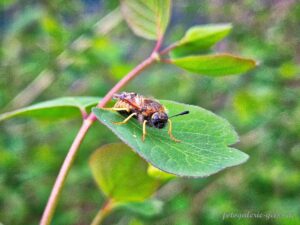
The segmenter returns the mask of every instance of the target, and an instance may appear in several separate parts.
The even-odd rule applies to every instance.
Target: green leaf
[[[138,201],[142,201],[151,196],[156,190],[158,188],[159,182],[153,178],[148,176],[147,171],[148,164],[136,154],[126,145],[122,143],[118,143],[114,144],[109,144],[101,147],[92,154],[90,160],[90,166],[94,177],[98,185],[105,195],[113,199],[118,202]]]
[[[144,223],[136,218],[132,218],[128,223],[128,225],[144,225]]]
[[[63,97],[39,103],[23,108],[13,111],[5,113],[0,115],[0,121],[8,119],[13,117],[20,116],[32,116],[40,118],[66,118],[76,116],[80,116],[80,112],[86,110],[91,107],[96,105],[100,100],[102,98],[96,97]]]
[[[178,143],[170,139],[166,128],[160,130],[155,128],[147,127],[147,135],[144,143],[142,140],[142,126],[138,123],[136,119],[131,119],[127,124],[121,125],[116,125],[111,122],[120,121],[124,119],[120,114],[97,108],[92,109],[97,118],[142,157],[151,164],[163,171],[181,176],[204,177],[215,173],[227,167],[234,166],[244,162],[249,158],[246,154],[228,146],[237,142],[238,138],[236,133],[229,123],[211,112],[196,106],[183,104],[170,101],[162,100],[161,102],[168,110],[170,115],[189,110],[190,114],[180,117],[173,118],[173,135],[182,142]]]
[[[149,164],[147,172],[148,172],[149,176],[153,177],[160,180],[167,181],[176,177],[174,174],[167,173],[155,167],[150,164]]]
[[[192,56],[179,58],[171,59],[171,63],[172,63],[188,71],[204,75],[213,76],[221,76],[239,74],[244,73],[252,69],[256,66],[256,62],[254,60],[240,57],[228,54],[216,54],[214,55],[206,55]]]
[[[188,30],[183,38],[174,45],[176,46],[171,52],[171,56],[175,57],[199,54],[200,53],[207,50],[219,41],[228,35],[232,28],[231,24],[207,24],[209,25],[194,26]]]
[[[163,36],[168,25],[170,17],[171,5],[171,0],[149,0],[145,1],[141,0],[121,0],[121,10],[126,21],[135,34],[144,38],[152,40],[157,40]]]
[[[163,202],[159,200],[154,199],[150,199],[143,202],[132,202],[117,204],[117,206],[116,207],[120,209],[125,209],[125,210],[138,215],[145,217],[151,217],[159,215],[162,212],[163,208]]]

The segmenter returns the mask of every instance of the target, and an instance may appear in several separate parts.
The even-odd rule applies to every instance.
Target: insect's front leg
[[[146,135],[146,123],[149,121],[145,120],[143,122],[143,130],[142,141],[144,142]]]
[[[168,131],[168,133],[171,139],[176,142],[181,142],[181,141],[175,138],[172,133],[172,123],[170,119],[168,119],[169,126]]]
[[[119,125],[126,124],[132,117],[137,115],[137,113],[133,113],[131,114],[127,117],[127,118],[120,122],[113,122],[114,124]]]

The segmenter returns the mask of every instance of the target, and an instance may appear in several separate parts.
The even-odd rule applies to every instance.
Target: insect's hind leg
[[[126,124],[132,117],[137,115],[137,113],[133,113],[131,114],[127,117],[127,118],[120,122],[113,122],[114,124],[119,125]]]
[[[129,112],[129,109],[127,108],[119,108],[113,107],[111,108],[101,108],[101,109],[109,111],[125,111]]]
[[[176,142],[181,142],[181,141],[175,138],[172,133],[172,123],[170,119],[168,119],[169,126],[168,131],[168,133],[171,139]]]

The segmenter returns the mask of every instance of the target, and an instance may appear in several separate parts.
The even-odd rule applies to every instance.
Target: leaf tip
[[[261,61],[253,60],[255,64],[255,67],[257,67],[261,65]]]
[[[228,30],[230,30],[228,31],[232,30],[233,26],[232,23],[228,22],[230,23],[223,23],[217,24],[218,26]]]

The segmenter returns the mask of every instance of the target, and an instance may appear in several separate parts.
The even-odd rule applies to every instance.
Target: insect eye
[[[166,123],[168,118],[167,118],[166,114],[162,113],[154,113],[151,118],[151,122],[153,126],[160,129],[164,127]]]
[[[160,119],[158,113],[154,113],[151,118],[151,119],[153,122],[159,120]]]
[[[159,116],[158,115],[154,115],[152,119],[157,122],[159,120]]]
[[[158,120],[153,120],[153,124],[156,126],[161,122]]]
[[[159,120],[157,120],[153,122],[153,125],[158,128],[163,128],[165,124],[163,124],[165,123]]]
[[[165,122],[159,119],[156,120],[152,119],[152,123],[154,127],[159,128],[163,128],[165,126]]]

